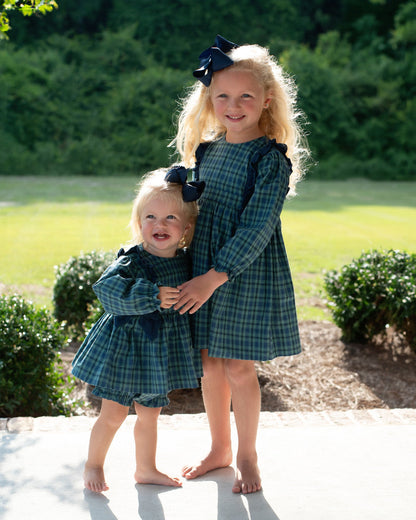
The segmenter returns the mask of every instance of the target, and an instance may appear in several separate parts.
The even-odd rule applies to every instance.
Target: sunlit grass
[[[3,291],[12,292],[17,291],[37,303],[51,307],[52,289],[55,277],[54,266],[65,262],[72,256],[93,250],[115,251],[129,239],[128,226],[132,201],[138,179],[130,177],[110,178],[75,177],[61,178],[37,177],[0,177],[0,237],[2,245],[0,249],[0,282]]]
[[[40,305],[51,307],[52,288],[54,283],[54,266],[65,262],[72,256],[93,250],[115,251],[129,239],[128,223],[137,177],[74,177],[62,178],[40,177],[0,177],[0,287],[3,293],[17,291]],[[416,252],[416,234],[414,230],[416,219],[416,183],[379,183],[356,179],[343,182],[304,181],[299,186],[299,196],[287,202],[282,216],[285,241],[292,270],[301,319],[331,319],[323,304],[322,284],[324,271],[340,267],[360,255],[363,250],[376,249],[401,249],[410,252]]]
[[[352,179],[344,182],[316,182],[306,181],[299,185],[299,196],[287,203],[282,217],[286,246],[290,260],[299,307],[299,314],[302,319],[329,318],[328,312],[322,306],[323,274],[326,270],[338,269],[360,255],[364,250],[377,249],[399,249],[411,252],[416,252],[416,183],[397,183],[383,182],[377,183],[360,179]]]

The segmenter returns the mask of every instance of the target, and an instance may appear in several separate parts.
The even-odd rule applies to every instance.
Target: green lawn
[[[128,225],[135,186],[138,179],[130,177],[0,177],[0,287],[2,292],[18,291],[38,304],[50,307],[55,265],[65,262],[72,256],[95,249],[115,251],[129,239]],[[287,202],[282,219],[288,255],[291,263],[301,319],[330,319],[322,303],[322,279],[324,270],[339,268],[361,254],[362,250],[390,248],[416,252],[416,182],[394,183],[352,179],[344,182],[324,182],[305,180],[299,186],[297,197]]]

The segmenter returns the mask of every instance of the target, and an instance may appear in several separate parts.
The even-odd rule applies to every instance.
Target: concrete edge
[[[366,425],[416,425],[416,409],[368,409],[364,410],[331,411],[313,412],[260,412],[260,428],[277,427],[308,427]],[[97,417],[79,416],[67,417],[59,416],[57,417],[24,417],[0,418],[0,434],[14,434],[32,432],[62,432],[89,431]],[[166,427],[172,429],[190,428],[195,429],[204,429],[209,426],[205,412],[198,414],[188,414],[160,415],[159,424],[161,428]],[[135,415],[129,415],[125,423],[129,424],[135,421]],[[232,423],[234,419],[232,414]]]

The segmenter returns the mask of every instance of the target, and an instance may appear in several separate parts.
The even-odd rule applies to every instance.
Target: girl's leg
[[[225,371],[224,359],[212,358],[208,357],[208,350],[201,350],[204,373],[202,380],[202,389],[205,408],[208,418],[210,429],[212,442],[210,451],[207,456],[196,464],[183,467],[182,474],[185,478],[190,479],[200,476],[212,470],[230,465],[232,461],[231,439],[230,416],[230,407],[231,395],[229,383]]]
[[[104,476],[104,463],[108,450],[116,432],[125,419],[128,414],[128,407],[122,405],[113,401],[102,399],[102,402],[100,414],[91,431],[88,456],[84,472],[84,483],[86,488],[92,491],[99,493],[109,489]]]
[[[238,493],[242,492],[243,494],[255,492],[261,489],[261,481],[257,461],[256,442],[261,404],[261,393],[255,368],[254,361],[225,359],[226,371],[231,388],[232,394],[232,402],[238,436],[238,443],[236,479],[233,488],[233,492]]]
[[[180,487],[182,484],[179,478],[169,476],[158,471],[156,467],[157,429],[157,423],[161,408],[155,408],[147,407],[135,402],[135,407],[137,418],[134,430],[134,434],[136,450],[136,466],[135,479],[138,484],[156,484],[160,485]]]

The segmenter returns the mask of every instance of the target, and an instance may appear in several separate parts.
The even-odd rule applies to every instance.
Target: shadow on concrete
[[[90,514],[92,520],[117,520],[117,517],[113,513],[109,505],[110,500],[101,493],[95,493],[88,490],[84,488],[84,499],[88,507]]]
[[[198,482],[215,482],[217,486],[217,520],[248,520],[258,518],[264,520],[279,520],[279,518],[265,498],[262,491],[255,493],[246,495],[233,493],[232,488],[236,474],[231,466],[213,471],[197,479]]]

